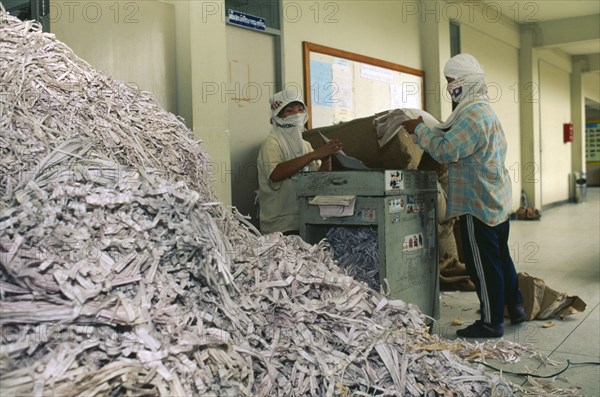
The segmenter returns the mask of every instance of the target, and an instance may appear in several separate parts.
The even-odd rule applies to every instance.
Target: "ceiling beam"
[[[538,44],[543,47],[560,45],[563,44],[600,39],[600,15],[596,14],[587,16],[568,18],[537,23],[542,37],[538,37]]]
[[[585,72],[600,71],[600,54],[596,53],[597,54],[589,54],[584,56],[585,58],[585,62],[584,62],[582,71]]]

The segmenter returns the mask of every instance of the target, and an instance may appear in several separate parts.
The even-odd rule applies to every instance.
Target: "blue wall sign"
[[[265,31],[266,29],[266,19],[262,18],[230,9],[228,11],[228,19],[229,23],[236,25],[245,27],[256,30]]]

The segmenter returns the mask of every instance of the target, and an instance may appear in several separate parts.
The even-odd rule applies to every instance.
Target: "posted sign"
[[[230,9],[228,11],[228,19],[229,23],[240,26],[256,30],[262,31],[266,31],[266,19],[262,18]]]

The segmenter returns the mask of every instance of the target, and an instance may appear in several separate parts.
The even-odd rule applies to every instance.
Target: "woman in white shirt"
[[[299,204],[296,194],[295,175],[301,171],[331,170],[331,155],[342,149],[340,140],[333,139],[314,150],[309,143],[302,138],[302,133],[305,129],[304,125],[308,120],[306,108],[301,96],[293,91],[285,90],[275,94],[270,100],[271,110],[271,132],[263,144],[259,153],[257,163],[259,187],[258,195],[259,201],[259,217],[261,232],[265,233],[281,232],[285,234],[298,234],[299,226]]]

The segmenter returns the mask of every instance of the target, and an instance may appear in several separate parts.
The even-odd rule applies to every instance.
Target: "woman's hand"
[[[330,156],[338,151],[342,149],[342,142],[336,139],[332,139],[315,150],[299,157],[279,163],[272,172],[269,179],[273,182],[280,182],[292,176],[298,172],[304,167],[312,161],[318,160],[322,160],[321,170],[331,170],[331,165]]]
[[[417,119],[412,119],[405,121],[401,124],[404,128],[409,134],[414,134],[417,125],[424,122],[422,116],[418,116],[420,117]]]
[[[313,153],[316,159],[322,159],[327,157],[338,152],[338,151],[342,150],[342,142],[337,139],[331,139],[330,141],[317,148]]]

